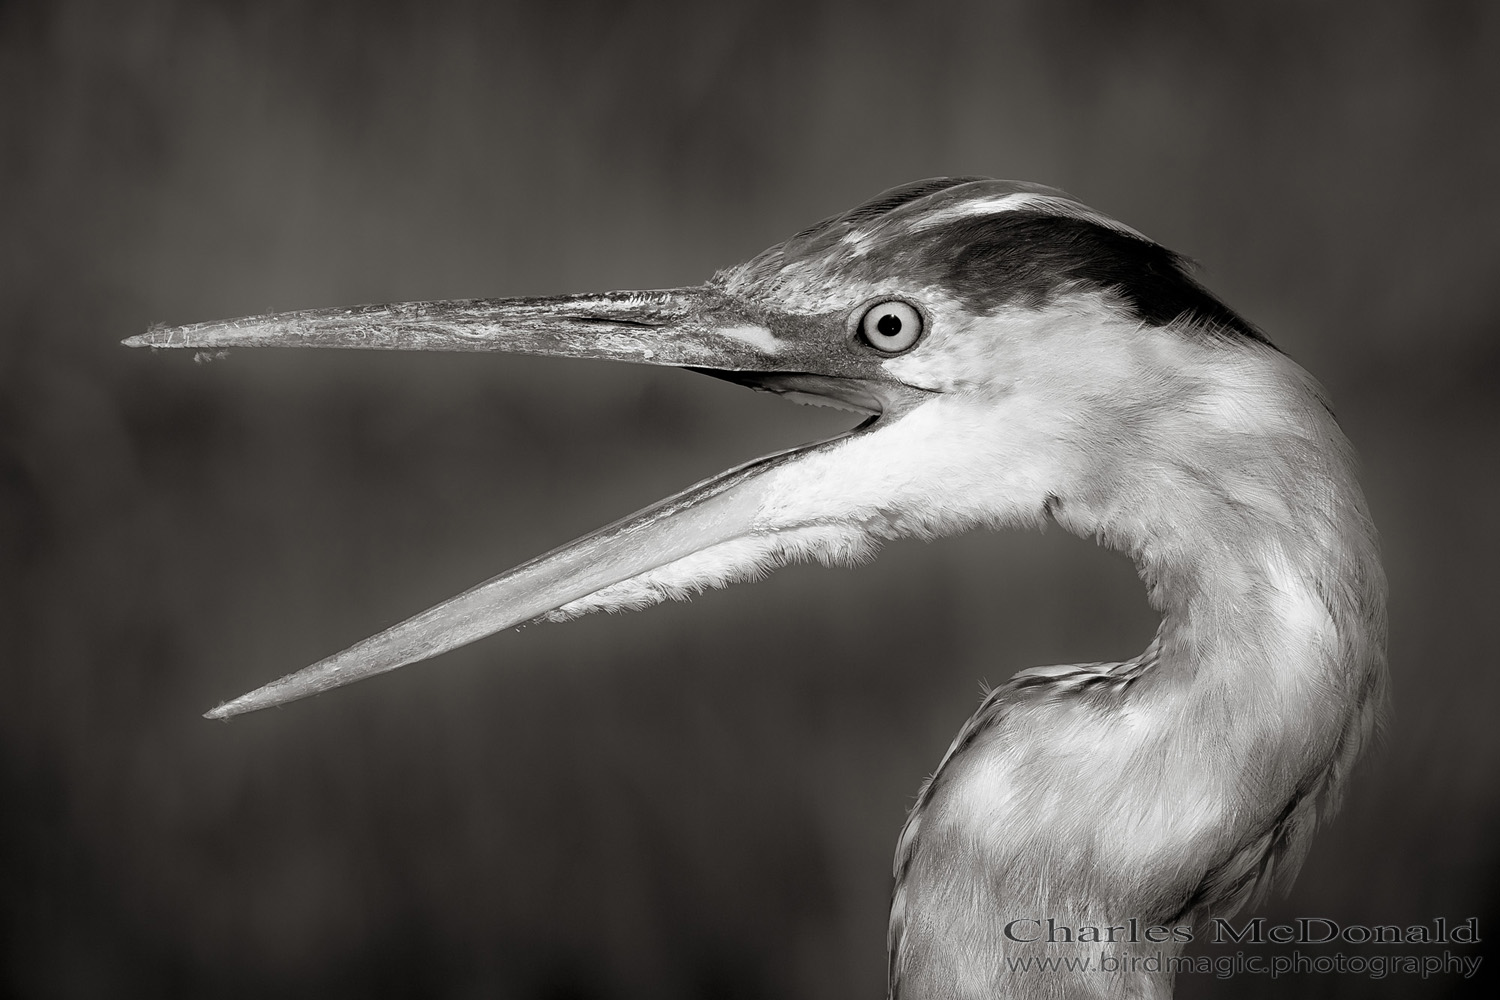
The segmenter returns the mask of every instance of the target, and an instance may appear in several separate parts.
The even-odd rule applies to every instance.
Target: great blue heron
[[[503,574],[323,661],[213,709],[211,719],[276,705],[435,655],[512,625],[653,603],[755,576],[794,559],[849,562],[890,538],[1055,523],[1131,556],[1163,621],[1145,653],[1121,662],[1027,669],[985,697],[921,792],[898,842],[889,940],[891,996],[910,998],[1169,996],[1173,959],[1205,917],[1230,914],[1297,871],[1319,814],[1330,812],[1384,701],[1384,577],[1350,449],[1314,380],[1197,283],[1176,254],[1054,189],[1016,182],[941,178],[898,187],[690,288],[549,298],[439,302],[301,312],[150,331],[127,344],[207,349],[269,345],[518,352],[666,364],[868,415],[849,433],[742,465]]]

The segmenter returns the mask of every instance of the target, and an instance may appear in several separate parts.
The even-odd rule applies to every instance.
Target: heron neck
[[[895,996],[1169,996],[1172,976],[1160,967],[1118,968],[1113,976],[1017,973],[1027,961],[1175,956],[1185,942],[1174,933],[1243,906],[1257,889],[1294,873],[1319,811],[1343,782],[1381,700],[1384,590],[1373,535],[1347,443],[1305,372],[1270,350],[1252,356],[1166,341],[1139,372],[1066,372],[1080,388],[1032,426],[1068,428],[1076,448],[1058,452],[1046,508],[1064,528],[1133,557],[1163,624],[1149,651],[1131,662],[1030,670],[993,692],[959,736],[913,811],[898,849],[891,935]],[[1098,945],[1133,922],[1167,928],[1174,936]],[[1049,920],[1075,929],[1065,945],[1005,930],[1051,927]],[[1189,390],[1167,394],[1158,387],[1169,379]],[[1239,368],[1214,376],[1222,356]],[[1175,372],[1157,363],[1182,358]]]
[[[1355,754],[1379,702],[1383,682],[1384,584],[1375,537],[1355,472],[1353,453],[1311,378],[1286,358],[1266,351],[1249,374],[1241,370],[1153,420],[1142,421],[1123,461],[1117,455],[1053,511],[1061,524],[1132,556],[1162,621],[1143,688],[1162,700],[1222,716],[1216,725],[1200,714],[1183,738],[1211,742],[1228,756],[1250,754],[1269,786],[1258,790],[1269,800],[1312,790],[1313,777],[1327,774],[1326,788],[1334,791],[1348,768],[1330,763]]]

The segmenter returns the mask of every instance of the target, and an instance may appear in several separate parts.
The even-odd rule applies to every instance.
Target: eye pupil
[[[903,324],[899,317],[891,313],[886,313],[879,318],[876,324],[877,332],[887,337],[895,337],[901,332]]]

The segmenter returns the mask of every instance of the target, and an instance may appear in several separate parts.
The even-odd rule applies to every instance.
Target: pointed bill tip
[[[283,699],[267,696],[272,685],[261,688],[220,704],[203,714],[202,718],[218,721],[227,721],[233,717],[282,703]]]
[[[398,630],[398,626],[381,635],[354,645],[344,651],[220,704],[203,715],[205,719],[222,720],[268,708],[279,706],[311,696],[371,674],[383,672],[401,665],[399,658],[369,654],[372,647],[380,647],[379,640]]]
[[[198,324],[191,326],[170,326],[160,323],[153,323],[144,333],[129,337],[122,341],[123,346],[134,348],[145,348],[199,346],[192,336],[194,331],[225,324]]]

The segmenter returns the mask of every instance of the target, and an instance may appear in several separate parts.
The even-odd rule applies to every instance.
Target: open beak
[[[501,574],[319,662],[214,708],[205,717],[220,719],[289,702],[441,654],[506,628],[543,618],[565,618],[595,610],[640,607],[754,576],[794,558],[848,561],[869,553],[879,538],[880,498],[851,496],[837,486],[848,478],[849,445],[918,406],[929,394],[889,379],[874,360],[849,349],[840,319],[760,311],[708,285],[694,288],[546,298],[450,301],[305,311],[153,330],[125,341],[125,345],[209,350],[266,346],[486,351],[619,360],[684,367],[747,385],[868,413],[869,419],[839,437],[767,456],[739,466]]]

